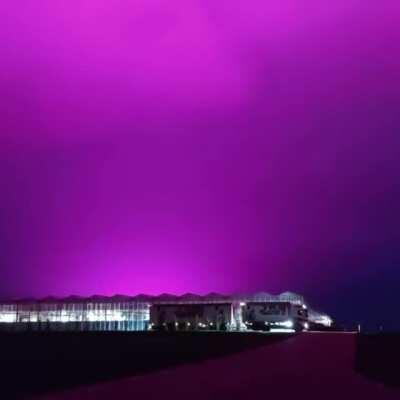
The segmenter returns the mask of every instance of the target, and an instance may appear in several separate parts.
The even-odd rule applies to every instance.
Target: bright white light
[[[320,324],[324,326],[329,327],[332,325],[333,321],[327,316],[322,316],[314,321],[316,322],[314,323]]]
[[[304,304],[302,304],[302,307],[303,309],[307,309],[307,306]]]
[[[286,329],[278,328],[274,328],[270,330],[270,332],[275,333],[295,333],[295,330],[293,329]]]
[[[304,327],[307,331],[309,329],[309,325],[308,322],[306,322],[304,323]]]
[[[15,323],[17,318],[16,313],[12,312],[3,312],[5,313],[0,313],[0,322],[5,323]]]
[[[246,304],[245,302],[240,302],[240,306],[242,307],[247,305]]]
[[[272,325],[279,326],[286,328],[293,328],[294,325],[292,321],[290,320],[286,320],[288,321],[283,321],[273,322],[269,323]]]
[[[187,326],[191,326],[190,322],[187,322]]]
[[[179,325],[178,322],[175,322],[175,326],[178,326]]]
[[[293,328],[293,322],[290,320],[286,321],[285,321],[280,324],[282,326],[288,328]]]
[[[103,321],[105,316],[100,313],[95,311],[88,311],[87,314],[87,320],[91,322]]]

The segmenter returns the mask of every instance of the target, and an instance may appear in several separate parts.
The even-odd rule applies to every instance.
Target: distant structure
[[[155,296],[141,294],[136,296],[115,295],[111,297],[97,296],[86,297],[72,296],[65,298],[48,297],[40,300],[25,299],[0,303],[0,330],[8,330],[95,331],[198,330],[220,330],[233,331],[254,330],[291,332],[312,329],[326,329],[331,327],[332,321],[329,316],[310,309],[305,302],[303,297],[294,293],[287,292],[277,295],[262,292],[250,295],[234,295],[230,296],[213,293],[204,296],[188,293],[181,296],[166,294]]]

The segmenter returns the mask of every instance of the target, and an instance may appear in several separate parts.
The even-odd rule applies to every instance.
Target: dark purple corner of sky
[[[122,293],[199,292],[296,291],[340,319],[390,323],[392,312],[399,307],[400,266],[400,6],[398,1],[236,0],[132,0],[16,1],[2,0],[0,10],[0,297]]]

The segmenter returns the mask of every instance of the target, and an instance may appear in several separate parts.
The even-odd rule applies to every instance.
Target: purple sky
[[[399,282],[400,162],[400,7],[398,0],[367,1],[266,0],[130,0],[28,0],[0,2],[0,296],[178,292],[299,291],[321,306],[347,317],[346,304],[353,303],[353,318],[364,318],[360,307],[385,307]],[[373,291],[380,298],[378,304],[366,299]]]

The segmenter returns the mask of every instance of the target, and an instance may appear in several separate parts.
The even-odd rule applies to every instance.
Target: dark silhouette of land
[[[381,333],[377,334],[367,334],[359,335],[357,339],[356,358],[356,370],[367,378],[383,383],[388,386],[400,388],[400,334],[388,333]]]
[[[222,357],[249,349],[268,345],[285,339],[288,335],[279,335],[273,336],[254,333],[200,332],[168,333],[164,332],[23,332],[19,333],[0,333],[0,357],[4,369],[2,375],[2,393],[10,396],[16,396],[49,392],[85,384],[93,383],[151,372],[187,363],[199,362],[207,359]]]
[[[4,399],[33,395],[38,398],[67,400],[79,398],[92,399],[146,398],[150,399],[159,397],[196,400],[212,398],[225,399],[246,399],[254,397],[289,399],[297,398],[318,399],[362,398],[383,400],[400,399],[400,373],[398,367],[400,344],[400,335],[359,335],[352,333],[306,333],[295,335],[269,335],[260,333],[194,332],[171,333],[151,332],[53,332],[41,333],[28,332],[17,334],[0,334],[0,344],[3,369],[2,395]]]

